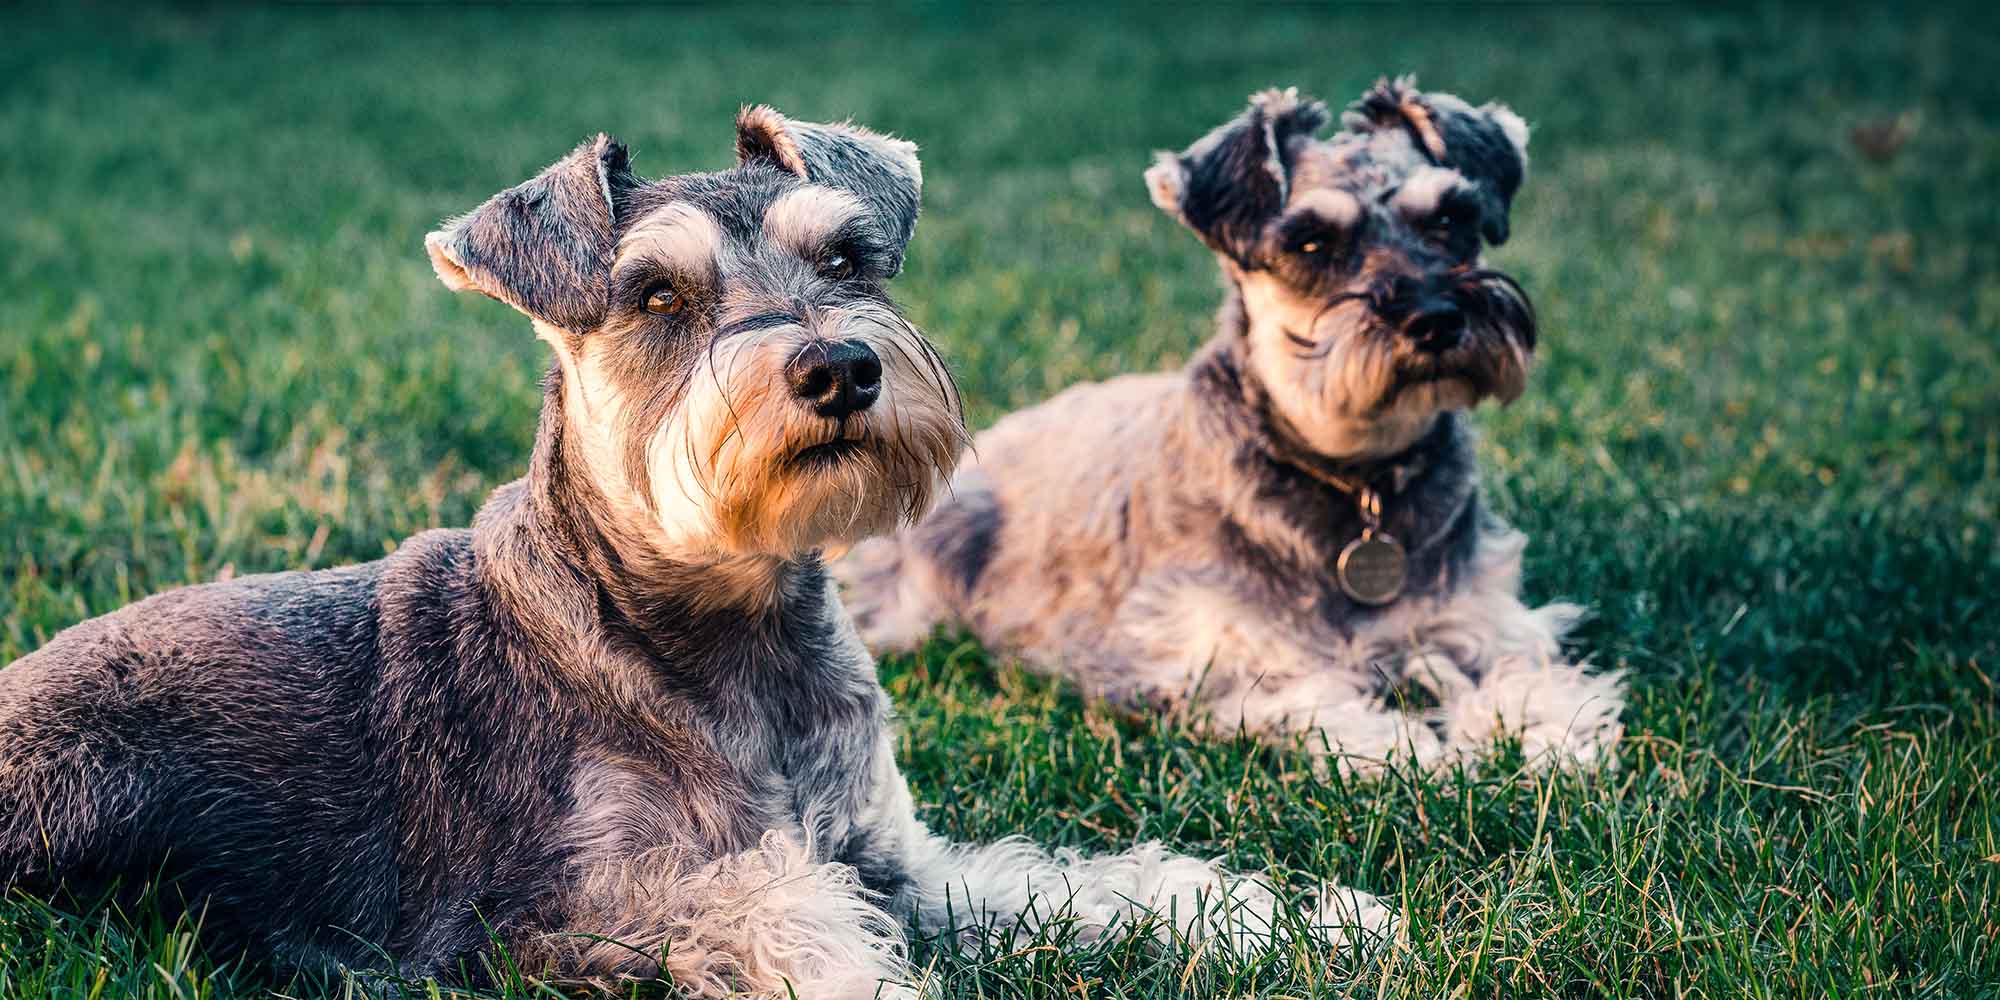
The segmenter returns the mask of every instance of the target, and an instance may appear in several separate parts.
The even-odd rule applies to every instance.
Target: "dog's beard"
[[[656,432],[647,451],[654,503],[668,537],[724,553],[793,556],[883,533],[922,517],[948,478],[968,440],[957,391],[937,354],[913,327],[885,307],[866,305],[841,309],[819,336],[864,343],[881,359],[881,394],[870,408],[837,421],[817,415],[791,395],[783,366],[809,339],[803,330],[790,326],[723,340],[708,354],[678,412]]]
[[[1379,292],[1357,291],[1329,299],[1298,296],[1276,279],[1253,273],[1241,283],[1252,342],[1251,363],[1287,433],[1314,453],[1331,458],[1355,459],[1392,454],[1417,440],[1443,411],[1471,408],[1487,397],[1510,401],[1524,389],[1536,336],[1533,308],[1512,280],[1497,272],[1471,268],[1462,274],[1457,298],[1468,324],[1459,344],[1438,354],[1420,351],[1400,327],[1409,318],[1396,316],[1392,301]]]
[[[1321,313],[1309,336],[1294,338],[1306,364],[1318,359],[1323,364],[1321,389],[1327,409],[1354,417],[1419,417],[1451,409],[1469,408],[1490,397],[1509,404],[1523,392],[1531,366],[1536,334],[1533,308],[1516,283],[1495,271],[1470,271],[1461,287],[1459,298],[1467,326],[1457,345],[1436,354],[1421,349],[1361,293],[1343,297]]]

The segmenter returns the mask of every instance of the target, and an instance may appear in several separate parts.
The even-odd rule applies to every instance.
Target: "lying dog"
[[[1146,172],[1154,201],[1215,251],[1229,288],[1215,337],[1183,371],[1080,386],[1004,419],[979,437],[947,500],[915,528],[861,545],[837,568],[865,641],[880,651],[909,648],[948,622],[1109,699],[1151,705],[1188,702],[1215,727],[1322,737],[1348,768],[1371,768],[1399,753],[1435,765],[1516,733],[1530,755],[1599,762],[1620,733],[1621,683],[1562,661],[1557,641],[1578,610],[1562,604],[1531,611],[1518,598],[1522,538],[1481,507],[1471,435],[1459,413],[1488,396],[1510,401],[1523,390],[1536,335],[1532,308],[1516,281],[1480,262],[1480,247],[1507,239],[1511,201],[1526,171],[1527,126],[1504,106],[1478,107],[1401,82],[1380,84],[1351,107],[1337,136],[1317,140],[1327,111],[1292,91],[1259,93],[1244,114]],[[1438,702],[1415,719],[1389,704],[1412,681]]]
[[[84,886],[166,872],[207,910],[208,927],[284,968],[376,967],[379,945],[408,977],[478,975],[474,955],[496,937],[523,966],[573,978],[670,975],[693,992],[847,998],[907,994],[901,921],[939,929],[949,913],[1003,927],[1072,908],[1088,936],[1151,906],[1175,912],[1182,932],[1250,944],[1268,930],[1279,902],[1268,886],[1147,845],[1113,857],[1048,854],[1018,841],[955,846],[925,830],[893,758],[888,700],[816,554],[922,514],[965,441],[958,399],[939,357],[885,294],[917,222],[920,174],[914,146],[852,127],[802,124],[754,107],[739,118],[737,168],[642,181],[619,143],[602,136],[426,239],[435,270],[450,288],[481,291],[524,312],[555,353],[528,475],[495,492],[470,529],[424,532],[380,562],[323,572],[276,574],[176,590],[74,627],[0,673],[0,887]],[[1329,894],[1327,916],[1379,924],[1384,914],[1361,894]]]

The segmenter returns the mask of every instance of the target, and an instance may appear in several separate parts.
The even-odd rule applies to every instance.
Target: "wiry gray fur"
[[[185,587],[76,626],[0,672],[0,888],[81,888],[166,874],[224,939],[284,968],[380,968],[379,946],[403,975],[451,977],[496,935],[524,971],[570,978],[670,975],[698,996],[911,997],[901,921],[940,931],[949,917],[1007,927],[1072,912],[1088,937],[1153,906],[1177,914],[1180,932],[1245,945],[1268,933],[1279,900],[1266,885],[1148,845],[1096,859],[1009,842],[953,845],[923,827],[894,761],[889,704],[816,551],[921,513],[963,444],[957,400],[935,356],[882,290],[915,221],[914,148],[842,126],[840,156],[775,165],[759,150],[801,141],[776,113],[745,115],[735,170],[641,181],[616,142],[603,136],[428,238],[435,267],[449,286],[479,290],[527,312],[555,353],[527,476],[494,492],[470,529],[424,532],[374,564]],[[869,346],[881,359],[881,397],[871,408],[829,418],[788,378],[795,362],[835,343]],[[1324,896],[1321,923],[1381,925],[1386,913],[1358,893]],[[677,308],[647,310],[673,289]]]
[[[890,274],[901,270],[901,249],[910,239],[918,216],[922,173],[913,143],[885,137],[849,124],[793,123],[766,106],[747,108],[739,118],[739,155],[747,162],[763,162],[808,179],[826,178],[859,196],[878,212],[897,247]]]
[[[1348,767],[1373,768],[1398,755],[1434,765],[1480,749],[1502,731],[1520,736],[1531,754],[1598,763],[1618,734],[1619,681],[1564,662],[1557,641],[1578,610],[1563,604],[1532,611],[1518,600],[1520,538],[1481,506],[1473,447],[1461,411],[1487,397],[1519,394],[1537,336],[1531,307],[1516,282],[1480,262],[1481,241],[1500,243],[1526,163],[1527,126],[1503,106],[1474,107],[1401,81],[1380,83],[1349,110],[1342,133],[1321,140],[1327,110],[1292,90],[1258,93],[1246,111],[1178,154],[1162,154],[1146,176],[1155,202],[1215,250],[1229,287],[1215,337],[1181,373],[1122,377],[1072,388],[981,433],[947,500],[912,529],[862,544],[836,568],[865,639],[876,650],[909,648],[942,623],[968,628],[983,641],[1125,705],[1188,705],[1223,732],[1307,733]],[[1395,602],[1377,608],[1353,600],[1337,582],[1337,558],[1366,528],[1359,507],[1363,487],[1383,497],[1382,528],[1409,551],[1409,582]],[[1395,702],[1426,689],[1435,707],[1406,715]]]

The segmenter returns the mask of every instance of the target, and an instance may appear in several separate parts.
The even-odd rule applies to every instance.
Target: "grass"
[[[952,995],[985,997],[2000,996],[2000,535],[2000,82],[2000,30],[1979,10],[1528,6],[1142,11],[1086,15],[1047,8],[769,11],[346,9],[8,12],[0,64],[0,274],[0,664],[36,648],[62,627],[165,588],[236,574],[369,560],[419,528],[466,523],[486,492],[524,467],[544,352],[513,313],[439,288],[419,250],[424,231],[605,128],[630,141],[646,174],[724,166],[736,105],[760,99],[806,119],[853,117],[924,145],[928,204],[899,294],[953,362],[979,425],[1078,380],[1178,363],[1204,338],[1217,287],[1208,255],[1147,203],[1138,178],[1151,148],[1182,146],[1274,81],[1345,101],[1381,72],[1418,71],[1429,86],[1513,103],[1538,129],[1512,242],[1493,256],[1533,291],[1545,321],[1541,367],[1526,399],[1481,417],[1493,501],[1531,535],[1528,591],[1595,607],[1579,649],[1635,682],[1620,768],[1592,779],[1512,772],[1326,785],[1291,757],[1241,743],[1202,744],[1172,722],[1122,720],[959,642],[882,666],[907,722],[900,749],[930,821],[954,835],[1116,848],[1150,837],[1295,879],[1327,874],[1397,898],[1411,929],[1406,945],[1364,958],[1296,947],[1246,962],[1203,965],[1127,942],[1084,947],[1051,934],[975,952],[929,941],[916,951]],[[67,912],[21,898],[0,903],[0,996],[237,999],[274,989],[158,915]],[[1909,112],[1919,128],[1886,164],[1858,154],[1849,129]],[[341,986],[279,985],[290,996],[339,996]]]

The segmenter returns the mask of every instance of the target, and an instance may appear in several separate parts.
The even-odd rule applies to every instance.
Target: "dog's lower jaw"
[[[1390,458],[1406,451],[1434,430],[1446,410],[1442,408],[1398,408],[1376,416],[1324,417],[1308,429],[1301,429],[1275,412],[1271,414],[1272,433],[1294,453],[1314,456],[1330,463],[1349,464],[1374,462]]]
[[[1228,268],[1233,288],[1219,316],[1220,344],[1228,347],[1247,380],[1254,382],[1265,409],[1293,446],[1331,462],[1376,460],[1404,450],[1428,433],[1442,414],[1471,410],[1490,396],[1505,404],[1520,396],[1532,358],[1531,337],[1484,320],[1469,325],[1459,346],[1433,355],[1413,346],[1357,300],[1326,309],[1299,299],[1269,274]]]
[[[750,432],[727,435],[721,447],[700,443],[700,432],[681,426],[661,428],[648,447],[649,504],[664,549],[797,558],[815,550],[849,544],[908,524],[928,510],[962,452],[966,434],[956,414],[929,412],[907,419],[892,386],[873,412],[848,417],[837,438],[777,439],[753,449],[741,439]]]
[[[562,544],[601,582],[613,608],[632,621],[727,609],[753,615],[771,613],[788,582],[819,567],[819,552],[892,530],[929,506],[945,475],[927,461],[956,462],[958,432],[937,434],[928,446],[900,450],[878,438],[861,438],[851,451],[800,464],[787,455],[749,456],[761,474],[694,481],[684,463],[689,450],[663,430],[648,451],[647,494],[607,456],[622,453],[622,447],[607,446],[604,430],[574,413],[579,401],[563,366],[551,369],[536,445],[525,484],[549,529],[562,532]]]

